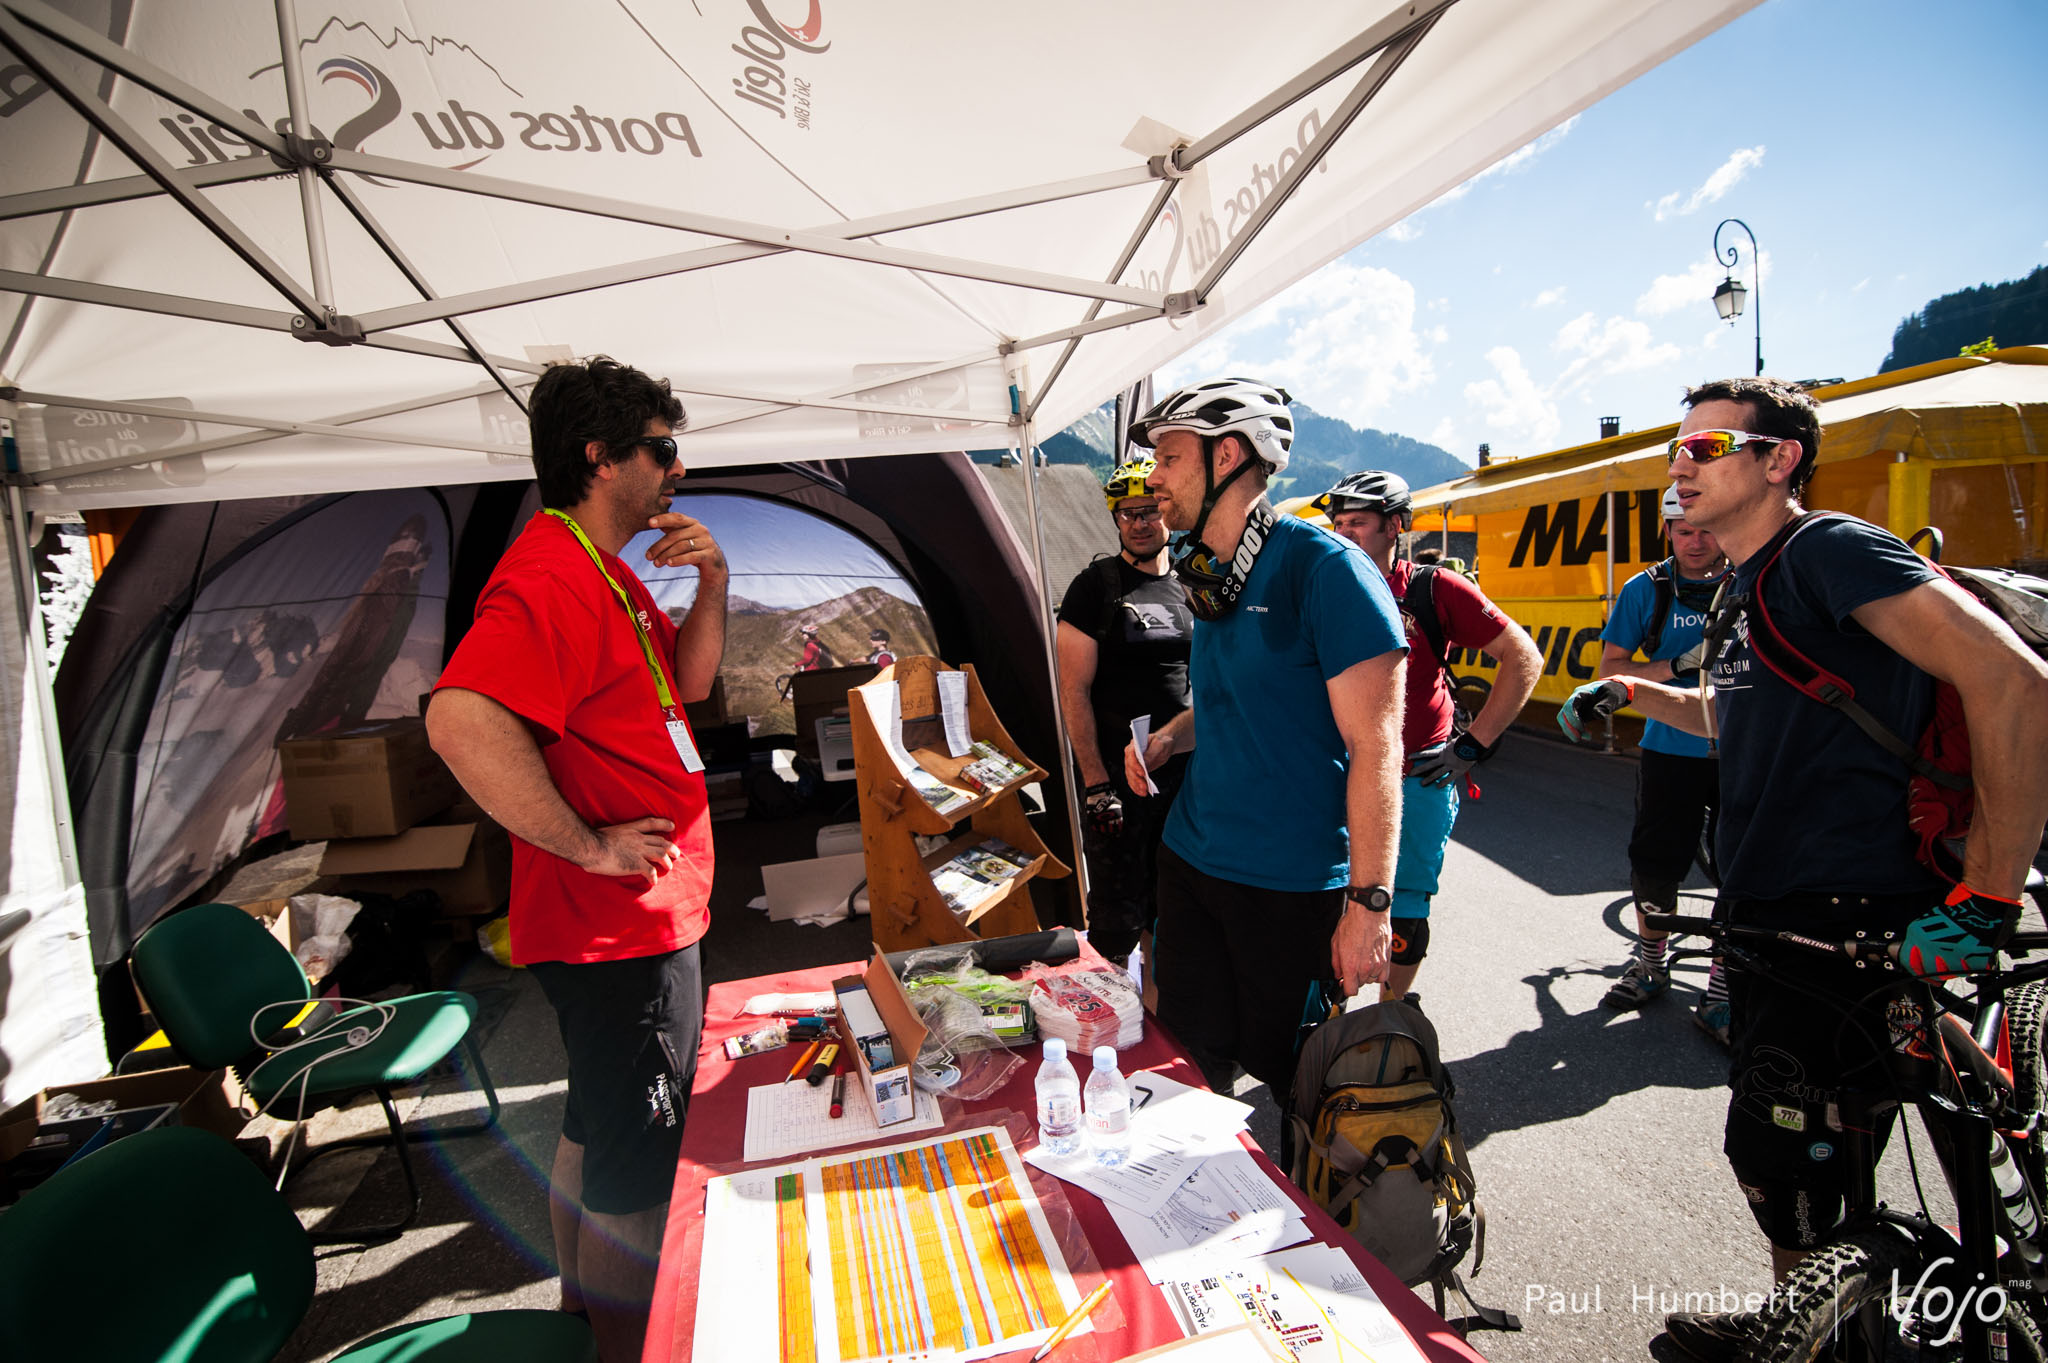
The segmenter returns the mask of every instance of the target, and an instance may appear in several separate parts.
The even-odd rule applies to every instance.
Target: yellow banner
[[[1605,620],[1605,609],[1599,598],[1520,600],[1492,598],[1497,607],[1527,630],[1545,662],[1532,699],[1560,703],[1576,688],[1595,677],[1602,649],[1599,636]],[[1476,650],[1454,650],[1450,663],[1457,678],[1480,677],[1489,687],[1497,674],[1497,660]]]

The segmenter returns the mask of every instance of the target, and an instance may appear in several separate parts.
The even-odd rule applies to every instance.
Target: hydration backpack
[[[1821,519],[1842,518],[1842,513],[1807,512],[1793,518],[1764,548],[1765,558],[1746,600],[1729,601],[1710,631],[1709,656],[1716,655],[1737,614],[1746,619],[1749,648],[1763,665],[1803,694],[1840,711],[1876,743],[1908,767],[1908,819],[1920,862],[1952,884],[1962,879],[1961,848],[1974,814],[1974,799],[1968,731],[1958,693],[1946,682],[1937,681],[1931,721],[1912,744],[1888,729],[1855,700],[1855,685],[1821,666],[1791,643],[1773,621],[1764,590],[1784,549],[1803,528]],[[1943,537],[1929,526],[1913,535],[1910,545],[1930,537],[1933,571],[1972,595],[2009,626],[2034,653],[2048,658],[2048,581],[2007,569],[1946,568],[1939,563]]]
[[[1471,1249],[1475,1277],[1483,1260],[1485,1221],[1452,1105],[1455,1087],[1439,1057],[1436,1032],[1421,1010],[1405,1002],[1387,1001],[1349,1013],[1339,1012],[1309,1032],[1299,1051],[1289,1113],[1292,1180],[1343,1228],[1409,1286],[1432,1283],[1441,1315],[1447,1288],[1464,1297],[1474,1310],[1459,1328],[1520,1329],[1515,1316],[1474,1303],[1454,1270]]]

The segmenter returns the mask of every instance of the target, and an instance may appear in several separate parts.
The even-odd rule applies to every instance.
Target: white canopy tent
[[[1290,284],[1749,8],[1756,0],[1293,0],[1252,10],[1226,0],[1059,1],[980,9],[915,0],[854,11],[820,0],[700,0],[692,5],[495,3],[171,4],[158,0],[0,0],[0,417],[9,417],[16,565],[25,560],[24,512],[529,477],[519,396],[549,360],[604,351],[674,381],[690,409],[685,461],[694,466],[1030,445]],[[17,980],[0,1024],[10,1095],[38,1068],[11,1040],[25,1000]],[[14,884],[0,905],[72,924],[62,897]],[[15,694],[37,692],[18,640],[6,661]]]

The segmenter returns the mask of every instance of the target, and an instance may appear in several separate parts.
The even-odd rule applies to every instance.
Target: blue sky
[[[2048,5],[2038,0],[1962,0],[1938,6],[1883,0],[1770,0],[1299,284],[1161,372],[1164,386],[1228,371],[1267,377],[1326,415],[1435,442],[1471,463],[1482,440],[1500,457],[1532,454],[1597,438],[1600,416],[1620,416],[1625,431],[1672,422],[1684,384],[1754,368],[1753,318],[1721,324],[1710,298],[1726,271],[1711,257],[1715,225],[1730,216],[1747,222],[1762,249],[1761,321],[1765,372],[1789,378],[1862,377],[1878,370],[1897,322],[1940,293],[2021,276],[2048,259]],[[1737,278],[1754,283],[1747,239],[1733,226],[1722,237],[1741,242]]]

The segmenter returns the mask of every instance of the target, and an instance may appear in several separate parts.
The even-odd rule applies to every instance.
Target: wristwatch
[[[1387,887],[1380,885],[1359,886],[1355,885],[1347,887],[1345,894],[1349,902],[1363,906],[1369,913],[1384,913],[1390,911],[1392,903],[1392,893]]]

